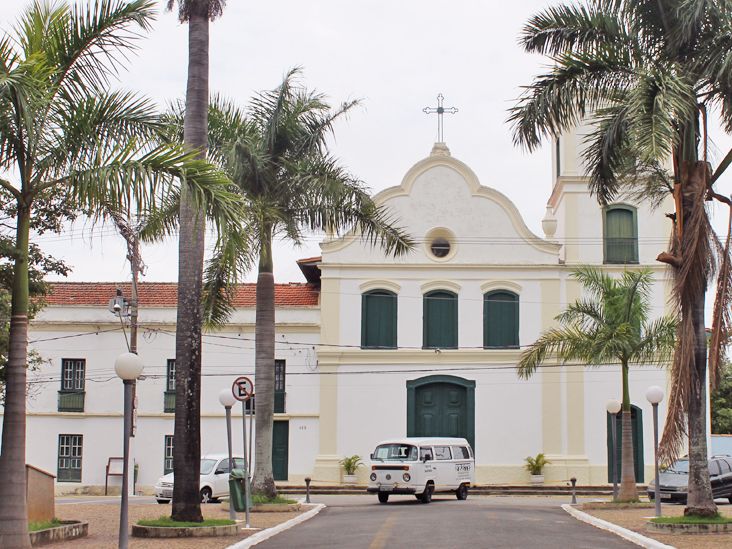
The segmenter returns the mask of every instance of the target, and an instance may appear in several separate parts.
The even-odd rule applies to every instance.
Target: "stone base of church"
[[[312,480],[314,484],[340,484],[342,477],[342,467],[339,461],[344,458],[339,455],[318,455],[316,458],[312,476]]]

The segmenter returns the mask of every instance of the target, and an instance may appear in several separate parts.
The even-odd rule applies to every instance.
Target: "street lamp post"
[[[606,408],[607,412],[611,414],[612,418],[611,434],[612,438],[612,452],[611,456],[612,460],[613,499],[613,501],[617,501],[618,496],[617,475],[617,435],[616,431],[617,421],[617,415],[621,408],[621,403],[616,400],[612,399],[607,402]]]
[[[654,469],[655,473],[654,482],[655,494],[654,492],[655,512],[656,517],[661,517],[661,505],[659,479],[658,440],[658,404],[664,399],[664,393],[663,389],[657,386],[650,386],[646,392],[646,399],[652,404],[653,410],[654,442]]]
[[[128,549],[128,522],[129,446],[132,418],[132,391],[134,382],[142,373],[144,366],[141,358],[135,353],[126,352],[118,356],[114,365],[117,376],[122,379],[124,387],[123,450],[123,470],[121,492],[120,521],[119,528],[119,549]]]
[[[228,450],[229,472],[230,476],[234,466],[232,451],[231,411],[232,406],[237,402],[230,389],[222,389],[219,394],[219,401],[225,407],[227,434]],[[229,514],[231,520],[235,520],[236,516],[233,499],[230,494],[229,503]]]

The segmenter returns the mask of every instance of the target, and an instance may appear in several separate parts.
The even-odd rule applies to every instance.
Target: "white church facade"
[[[654,260],[665,244],[669,227],[663,211],[623,201],[602,208],[588,191],[578,155],[580,136],[570,133],[558,142],[553,182],[541,237],[530,232],[514,204],[438,143],[429,156],[413,165],[401,182],[374,197],[418,243],[405,257],[391,258],[352,235],[324,240],[321,256],[299,262],[308,282],[276,285],[276,382],[273,466],[279,483],[300,483],[309,476],[316,485],[341,482],[340,459],[355,454],[367,457],[377,442],[385,438],[411,436],[464,436],[474,445],[478,484],[518,484],[530,482],[523,459],[543,452],[551,461],[544,471],[547,483],[559,483],[576,476],[580,485],[608,483],[609,421],[604,405],[621,394],[621,375],[617,364],[593,368],[549,361],[529,380],[519,379],[515,369],[522,349],[531,344],[565,307],[581,295],[580,285],[570,277],[573,267],[590,263],[613,273],[642,266],[654,272],[651,315],[664,314],[670,286],[665,268]],[[28,408],[28,463],[57,474],[58,493],[99,489],[104,486],[107,460],[121,454],[122,384],[113,374],[113,359],[126,348],[118,320],[106,308],[117,284],[57,283],[47,306],[32,323],[30,344],[46,361],[40,371],[31,372]],[[137,420],[132,455],[139,467],[138,489],[148,489],[170,466],[173,426],[175,284],[142,283],[139,352],[145,364],[144,378],[137,384]],[[203,336],[202,451],[226,452],[225,421],[217,393],[237,376],[254,374],[254,286],[244,284],[237,293],[237,309],[226,328]],[[651,412],[643,394],[649,385],[667,386],[665,366],[632,368],[630,385],[640,480],[649,481],[653,462]],[[236,408],[234,434],[240,433],[241,410]],[[235,436],[235,453],[241,453],[241,436]],[[532,182],[526,192],[545,192]],[[366,468],[360,469],[360,480],[366,481]]]

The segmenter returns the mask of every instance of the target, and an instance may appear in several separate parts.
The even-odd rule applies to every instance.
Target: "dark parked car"
[[[660,484],[660,497],[662,501],[675,502],[685,504],[687,500],[687,494],[689,463],[688,459],[684,458],[676,462],[669,468],[661,472],[659,476]],[[713,456],[708,462],[710,478],[714,498],[728,498],[732,504],[732,456]],[[647,487],[648,498],[653,501],[655,494],[655,485],[652,480]]]

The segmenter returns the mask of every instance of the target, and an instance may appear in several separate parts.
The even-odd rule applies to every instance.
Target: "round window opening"
[[[430,247],[431,251],[435,257],[442,258],[446,257],[450,253],[451,247],[450,242],[446,239],[442,237],[438,237],[433,240]]]

